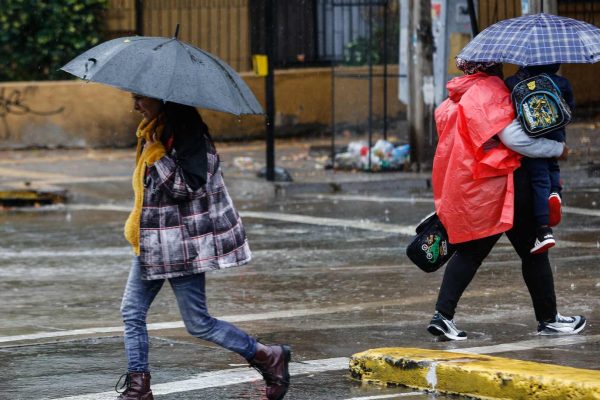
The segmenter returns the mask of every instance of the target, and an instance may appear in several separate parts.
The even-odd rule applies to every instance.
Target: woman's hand
[[[566,143],[563,142],[563,150],[561,154],[558,158],[558,160],[567,160],[568,156],[570,151],[566,144]]]
[[[146,141],[143,147],[143,151],[147,150],[154,142],[155,141]]]

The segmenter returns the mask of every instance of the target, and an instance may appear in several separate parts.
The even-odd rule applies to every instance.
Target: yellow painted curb
[[[354,355],[350,358],[350,369],[352,376],[365,382],[385,385],[396,384],[421,389],[468,396],[480,399],[545,399],[549,400],[570,399],[600,399],[600,371],[582,369],[482,355],[412,348],[381,348],[368,350]]]
[[[46,191],[31,189],[8,189],[0,188],[0,206],[5,205],[9,206],[14,205],[49,204],[65,203],[66,199],[66,190],[59,189],[53,190],[44,190]]]

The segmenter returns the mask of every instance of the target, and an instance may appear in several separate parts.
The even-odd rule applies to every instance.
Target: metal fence
[[[240,71],[251,70],[251,54],[266,54],[265,0],[110,0],[107,16],[108,38],[138,34],[150,36],[172,36],[178,23],[180,24],[180,38],[216,55]],[[344,57],[351,63],[366,64],[366,60],[347,59],[353,55],[360,57],[367,46],[365,40],[371,34],[374,42],[381,43],[385,16],[397,14],[397,0],[287,0],[275,2],[276,29],[274,65],[279,68],[325,65],[333,62],[343,61]],[[370,16],[368,4],[390,4],[386,12],[376,11]],[[397,43],[388,43],[390,58],[397,52]],[[389,38],[397,36],[394,26],[390,24]],[[346,46],[352,46],[351,53],[344,53]],[[374,54],[375,58],[381,53],[380,49]],[[376,30],[369,34],[370,27]]]
[[[372,64],[384,64],[382,56],[385,52],[389,60],[397,56],[398,42],[398,0],[316,0],[317,8],[317,18],[318,52],[320,60],[353,65],[367,65],[367,49],[371,50]]]
[[[276,22],[274,44],[273,65],[278,68],[305,66],[312,66],[319,63],[317,46],[316,25],[317,13],[316,0],[286,0],[284,1],[274,1],[274,7],[273,11]],[[267,54],[267,37],[266,20],[265,20],[267,4],[266,0],[250,0],[251,44],[253,54]]]
[[[376,137],[388,138],[388,78],[398,79],[398,73],[388,74],[388,64],[398,65],[399,33],[399,2],[395,0],[318,0],[319,10],[319,52],[323,60],[328,60],[332,70],[332,116],[331,157],[335,167],[336,136],[338,129],[336,118],[336,109],[348,102],[345,91],[341,90],[347,80],[362,80],[364,90],[355,96],[364,96],[367,100],[368,107],[366,120],[361,120],[355,128],[359,130],[365,129],[369,149]],[[383,114],[376,116],[374,112],[374,103],[382,104]],[[366,170],[370,170],[374,167],[369,153]]]

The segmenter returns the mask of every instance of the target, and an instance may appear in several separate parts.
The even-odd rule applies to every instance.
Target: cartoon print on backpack
[[[513,103],[516,107],[517,117],[526,133],[532,137],[540,136],[547,132],[564,126],[571,122],[572,116],[571,110],[561,95],[561,91],[547,74],[544,73],[525,79],[516,84],[511,93]]]

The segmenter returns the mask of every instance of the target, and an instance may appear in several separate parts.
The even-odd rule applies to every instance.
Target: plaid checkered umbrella
[[[600,60],[600,28],[585,22],[565,17],[540,13],[500,21],[488,27],[463,48],[458,57],[465,60],[483,62],[490,61],[507,63],[525,66],[561,63],[594,63]]]

